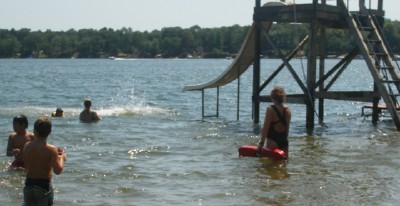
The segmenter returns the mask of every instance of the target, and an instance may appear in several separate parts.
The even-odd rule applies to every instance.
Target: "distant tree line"
[[[141,32],[126,28],[116,30],[109,28],[103,28],[99,30],[91,29],[81,29],[77,31],[73,29],[66,31],[33,31],[29,29],[11,30],[0,29],[0,58],[106,58],[110,56],[132,58],[171,58],[175,57],[184,58],[191,57],[214,58],[221,58],[235,55],[239,50],[250,26],[233,25],[229,27],[211,28],[202,28],[197,25],[186,29],[178,27],[170,27],[159,30]],[[290,52],[309,32],[309,24],[274,24],[269,33],[276,44],[285,53]],[[354,42],[347,30],[327,29],[327,55],[337,55],[347,53],[354,47]],[[385,37],[395,54],[400,52],[400,22],[386,20],[384,28]],[[279,55],[267,42],[263,47],[263,54],[273,57]]]

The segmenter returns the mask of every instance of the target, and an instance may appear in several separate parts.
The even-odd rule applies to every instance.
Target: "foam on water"
[[[176,112],[175,110],[146,105],[140,104],[134,105],[114,105],[103,107],[97,108],[99,109],[94,109],[98,114],[104,117],[111,116],[128,116],[141,115],[145,116],[148,115],[167,114]],[[23,114],[29,117],[35,117],[44,115],[45,116],[49,116],[57,109],[54,107],[30,106],[23,107],[18,107],[0,108],[0,114],[5,117],[12,118],[19,114]],[[71,118],[79,116],[79,115],[83,108],[71,107],[63,107],[64,114],[66,118]]]
[[[139,104],[137,105],[115,106],[101,108],[97,111],[100,115],[105,116],[125,116],[144,115],[166,114],[172,112],[174,111],[172,110],[156,107],[154,107],[146,105]]]

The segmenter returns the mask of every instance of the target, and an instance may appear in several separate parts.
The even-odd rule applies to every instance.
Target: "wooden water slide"
[[[194,85],[189,85],[184,87],[182,91],[188,91],[201,90],[209,88],[213,88],[225,85],[233,81],[239,77],[243,73],[252,65],[254,59],[255,53],[255,28],[254,23],[249,30],[241,47],[237,56],[230,65],[223,73],[213,80],[205,83]],[[272,22],[264,22],[262,23],[264,31],[268,31],[272,25]]]
[[[248,32],[242,45],[240,50],[239,50],[238,54],[234,60],[230,65],[223,73],[213,80],[205,83],[194,85],[189,85],[184,87],[182,91],[186,91],[203,90],[209,88],[213,88],[225,85],[235,80],[236,79],[249,68],[252,64],[254,60],[255,52],[255,24],[253,23]],[[278,1],[272,1],[264,4],[263,6],[283,6],[288,5],[284,2]],[[272,26],[272,22],[262,22],[262,26],[261,30],[268,32]],[[264,39],[262,34],[262,36],[261,43]]]

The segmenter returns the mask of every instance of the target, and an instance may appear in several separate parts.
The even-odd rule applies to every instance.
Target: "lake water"
[[[0,64],[0,146],[0,205],[21,205],[23,197],[24,172],[9,169],[12,158],[6,156],[7,135],[12,131],[12,118],[20,113],[28,115],[31,131],[34,120],[41,115],[48,115],[58,107],[63,107],[67,117],[60,119],[53,118],[53,131],[49,138],[50,143],[64,148],[69,155],[62,175],[52,177],[55,190],[55,205],[262,205],[398,205],[400,196],[400,136],[391,121],[384,117],[377,126],[372,125],[370,117],[361,117],[362,102],[325,101],[325,125],[317,124],[311,133],[305,127],[305,105],[290,104],[293,114],[290,136],[290,161],[282,164],[256,158],[238,158],[237,148],[246,144],[257,144],[261,127],[252,123],[251,114],[251,68],[240,79],[240,119],[236,121],[237,93],[237,81],[220,88],[220,118],[201,118],[201,92],[182,92],[182,86],[210,81],[225,70],[232,60],[221,59],[217,60],[196,59],[180,60],[137,60],[115,61],[103,59],[49,60],[17,60],[1,59]],[[331,90],[372,90],[372,81],[365,63],[360,60],[354,60]],[[104,119],[97,123],[87,124],[77,121],[85,97],[91,98],[95,109]],[[272,85],[283,85],[289,94],[300,93],[300,89],[288,72],[283,72]],[[215,89],[206,90],[206,115],[215,113]],[[266,76],[280,64],[280,60],[262,59],[262,76]],[[295,60],[292,63],[302,79],[306,61]],[[327,60],[327,68],[332,67],[339,60]],[[268,104],[263,102],[260,119],[263,119],[264,109]],[[263,94],[269,93],[271,87],[267,87]]]

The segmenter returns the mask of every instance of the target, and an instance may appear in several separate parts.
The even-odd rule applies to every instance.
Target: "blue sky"
[[[251,24],[254,4],[256,0],[200,0],[196,1],[190,0],[70,0],[66,1],[56,0],[4,0],[1,5],[0,20],[0,28],[5,29],[12,29],[29,28],[33,30],[43,30],[50,29],[54,31],[65,31],[72,28],[77,30],[84,28],[100,29],[104,27],[116,29],[120,29],[123,27],[131,28],[138,31],[146,31],[159,30],[165,27],[169,27],[178,26],[184,28],[188,28],[195,25],[198,25],[203,28],[208,28],[226,26],[230,26],[237,24],[242,26]],[[400,20],[400,12],[398,12],[400,5],[400,0],[384,0],[384,9],[386,12],[386,17],[393,20]],[[301,3],[311,3],[313,0],[292,0],[292,2]],[[367,4],[371,1],[373,6],[376,5],[377,0],[366,0]],[[349,0],[351,5],[353,4],[357,5],[359,0]],[[328,2],[334,2],[337,0],[328,0]],[[262,0],[262,3],[268,2]]]

